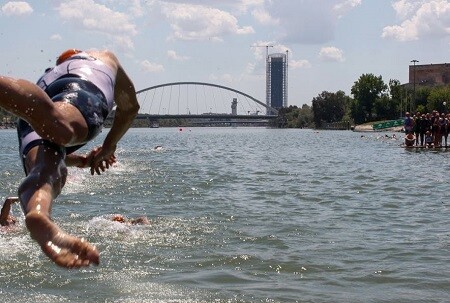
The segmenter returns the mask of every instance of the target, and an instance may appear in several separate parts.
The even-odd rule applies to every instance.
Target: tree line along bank
[[[406,111],[430,112],[436,110],[443,112],[450,112],[450,85],[417,85],[414,89],[409,85],[402,85],[399,80],[392,79],[386,84],[381,76],[376,76],[372,74],[362,74],[351,88],[351,96],[346,95],[343,91],[332,92],[324,91],[311,100],[311,107],[305,104],[301,108],[294,106],[280,109],[277,123],[278,127],[299,128],[307,127],[312,128],[327,128],[331,125],[342,125],[342,129],[346,129],[348,124],[357,125],[377,121],[400,119]]]

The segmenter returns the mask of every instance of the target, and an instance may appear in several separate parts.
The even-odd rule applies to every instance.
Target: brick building
[[[450,85],[450,63],[445,63],[441,64],[411,65],[409,67],[409,84],[414,84],[414,81],[418,85],[430,86],[443,85]]]

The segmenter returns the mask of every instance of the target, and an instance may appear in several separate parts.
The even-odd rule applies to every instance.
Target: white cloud
[[[238,6],[241,10],[241,11],[245,12],[249,9],[247,8],[256,7],[263,7],[265,2],[265,0],[240,0],[238,4]]]
[[[32,7],[26,2],[20,1],[12,1],[8,2],[2,6],[2,13],[8,16],[17,16],[30,15],[33,11]]]
[[[119,35],[113,36],[115,35],[110,35],[111,37],[111,39],[118,48],[124,51],[134,49],[134,43],[132,39],[132,37],[124,35]]]
[[[324,61],[337,62],[342,62],[345,60],[343,55],[343,51],[335,47],[324,47],[320,50],[319,54],[319,58]]]
[[[159,3],[166,4],[182,4],[199,5],[207,7],[211,7],[222,8],[230,9],[238,12],[239,13],[245,13],[254,7],[263,6],[266,0],[206,0],[188,0],[190,1],[182,0],[154,0],[150,3],[146,3],[151,5]]]
[[[223,41],[223,37],[227,35],[234,34],[241,35],[254,33],[253,28],[249,26],[239,27],[237,19],[229,13],[218,9],[199,5],[181,4],[166,4],[163,7],[163,13],[168,19],[171,24],[171,27],[173,31],[172,39],[187,40],[202,40]]]
[[[390,38],[395,39],[401,41],[408,41],[417,40],[418,38],[418,28],[417,28],[415,23],[410,20],[408,20],[403,22],[401,26],[396,25],[392,26],[388,26],[383,29],[382,37],[385,38]]]
[[[309,68],[311,67],[311,63],[307,60],[303,59],[299,60],[292,59],[294,58],[294,54],[293,50],[285,45],[276,43],[272,41],[258,41],[252,46],[254,53],[255,58],[257,61],[261,61],[265,60],[267,50],[269,54],[274,53],[284,53],[288,52],[289,67],[292,69]],[[254,73],[256,68],[256,64],[248,64],[247,69],[247,73],[250,74]],[[259,62],[258,66],[262,66]],[[269,46],[269,48],[265,47]]]
[[[151,61],[145,60],[141,62],[141,65],[144,71],[155,73],[158,72],[163,72],[164,70],[164,66],[160,64],[149,62]]]
[[[62,39],[61,35],[57,34],[54,34],[50,36],[50,40],[54,40],[57,41],[62,40]]]
[[[140,17],[144,15],[144,12],[140,0],[128,0],[127,4],[129,5],[129,10],[134,17]]]
[[[61,19],[72,22],[76,25],[87,30],[106,34],[112,40],[119,44],[122,48],[129,49],[133,49],[133,43],[131,38],[137,34],[136,26],[131,22],[126,14],[114,11],[104,5],[98,4],[91,0],[72,0],[60,4],[57,8]]]
[[[255,19],[257,21],[262,24],[272,25],[273,24],[278,24],[279,22],[279,20],[272,18],[268,11],[262,8],[257,8],[259,9],[255,9],[252,11],[252,15]]]
[[[421,6],[424,2],[422,0],[418,1],[404,0],[398,0],[391,4],[392,5],[398,17],[403,20],[412,17],[415,13]]]
[[[286,53],[287,50],[292,56],[292,50],[288,47],[286,45],[280,44],[276,44],[274,43],[272,48],[273,52],[278,53]]]
[[[298,1],[288,0],[278,0],[276,1],[268,1],[266,5],[266,11],[270,13],[272,19],[278,21],[280,36],[278,40],[288,43],[319,44],[330,41],[334,38],[334,34],[338,19],[360,4],[361,0],[302,0],[300,5]]]
[[[346,0],[346,1],[339,3],[336,4],[333,8],[333,9],[338,16],[338,18],[340,18],[346,13],[356,7],[360,5],[361,5],[362,0]]]
[[[245,70],[246,74],[262,74],[264,71],[261,69],[266,67],[264,62],[266,54],[266,50],[270,54],[275,53],[284,53],[288,52],[288,59],[289,69],[303,69],[310,68],[312,65],[308,60],[304,59],[296,60],[292,58],[294,58],[294,54],[293,50],[285,45],[276,43],[272,41],[258,41],[252,46],[255,58],[255,60],[261,63],[248,63]],[[271,46],[267,49],[266,46]]]
[[[389,38],[401,41],[409,41],[432,37],[443,38],[450,38],[450,4],[447,0],[427,1],[407,1],[403,0],[393,3],[393,6],[397,13],[397,16],[403,20],[401,24],[388,26],[383,29],[382,36],[384,38]]]
[[[256,64],[254,63],[248,63],[245,69],[245,73],[249,74],[253,74],[256,68]]]
[[[178,61],[185,61],[190,59],[190,57],[186,56],[181,56],[177,54],[174,50],[168,50],[167,52],[167,56],[171,59]]]
[[[251,47],[253,50],[254,55],[256,60],[265,60],[266,54],[268,52],[272,52],[274,47],[275,44],[276,46],[276,43],[272,41],[260,41],[262,40],[255,42]]]
[[[304,69],[309,68],[311,67],[311,63],[307,60],[290,60],[289,63],[289,68],[294,69]]]
[[[272,39],[285,43],[294,44],[298,43],[307,44],[320,44],[325,43],[333,39],[338,20],[353,9],[361,5],[362,0],[250,0],[193,0],[189,1],[181,0],[166,0],[162,1],[154,0],[146,4],[151,7],[150,11],[157,11],[160,6],[163,17],[167,19],[172,29],[171,40],[199,41],[223,41],[227,35],[254,34],[256,29],[249,24],[240,24],[243,20],[247,20],[249,16],[258,24],[272,26]]]

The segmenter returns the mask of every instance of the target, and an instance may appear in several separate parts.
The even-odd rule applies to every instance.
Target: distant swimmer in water
[[[111,220],[116,222],[134,225],[146,225],[150,224],[150,222],[147,217],[143,216],[131,219],[128,219],[123,216],[124,215],[117,214],[115,215],[113,215]]]
[[[154,150],[157,151],[162,151],[163,149],[164,148],[160,145],[158,145],[154,147]]]
[[[114,54],[108,51],[69,49],[60,54],[56,61],[56,65],[46,70],[36,84],[26,80],[0,75],[0,107],[18,117],[17,129],[19,141],[20,156],[26,176],[18,187],[18,195],[25,217],[25,223],[30,235],[37,243],[45,255],[57,265],[67,268],[78,268],[100,263],[100,255],[97,248],[84,239],[72,235],[62,230],[51,218],[51,211],[54,200],[60,195],[66,182],[69,167],[90,168],[91,175],[100,174],[111,167],[116,161],[115,153],[119,142],[131,126],[138,112],[139,107],[133,83]],[[112,124],[104,138],[102,145],[94,148],[85,154],[75,152],[98,136],[107,117],[112,113],[115,108]]]
[[[11,226],[17,223],[17,219],[10,214],[12,204],[19,201],[19,197],[7,197],[2,207],[0,214],[0,225],[3,226]]]
[[[405,146],[410,147],[414,145],[415,141],[415,137],[413,133],[408,133],[407,135],[406,133],[405,140]]]

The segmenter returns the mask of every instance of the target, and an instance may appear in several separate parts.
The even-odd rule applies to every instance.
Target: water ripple
[[[46,259],[28,236],[20,215],[18,228],[12,232],[0,232],[0,257],[2,265],[0,298],[21,302],[37,301],[42,302],[173,302],[446,302],[449,296],[450,274],[450,236],[448,192],[448,152],[403,150],[397,141],[386,139],[383,135],[346,132],[299,130],[194,128],[181,133],[176,129],[134,129],[126,136],[117,152],[119,163],[102,176],[90,176],[87,171],[72,169],[66,188],[54,204],[53,219],[64,228],[91,241],[101,252],[101,266],[77,271],[68,271],[57,268]],[[15,132],[0,132],[0,137],[9,144],[0,145],[0,154],[5,155],[0,171],[1,197],[14,194],[21,178],[16,150],[8,147],[17,141]],[[144,215],[150,218],[150,226],[129,226],[110,221],[110,216],[117,213],[132,217]],[[163,150],[155,151],[155,145],[163,145]]]

